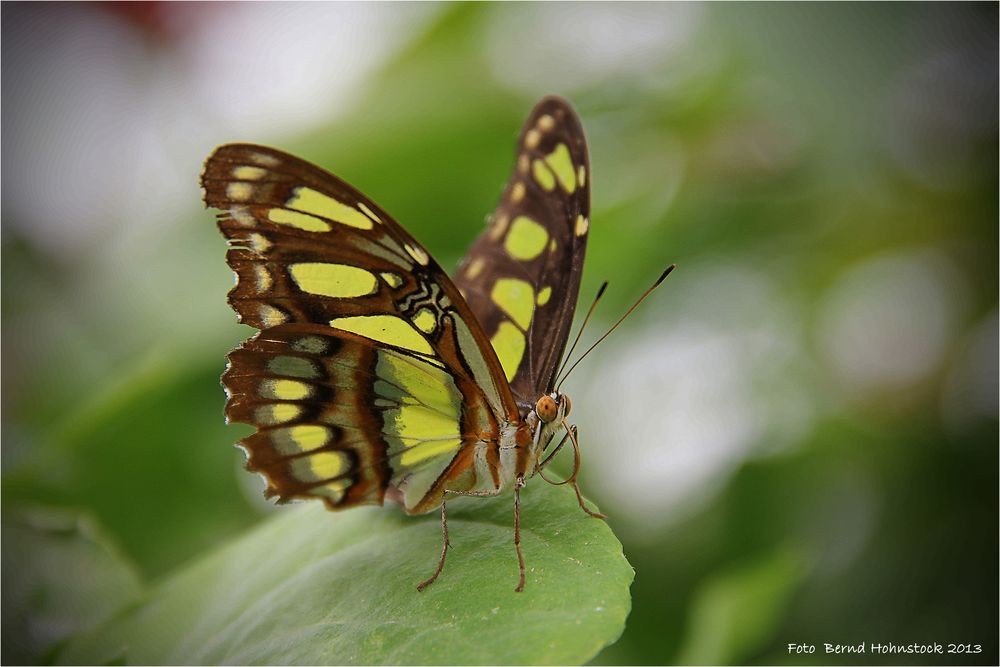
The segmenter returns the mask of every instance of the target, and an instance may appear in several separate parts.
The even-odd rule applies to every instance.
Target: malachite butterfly
[[[513,488],[515,500],[515,546],[520,568],[518,592],[525,586],[525,567],[520,545],[520,488],[545,467],[569,436],[576,454],[572,483],[582,508],[590,515],[575,481],[580,459],[575,429],[566,422],[571,400],[555,386],[575,310],[589,229],[590,174],[586,144],[580,120],[565,99],[547,96],[534,107],[519,137],[515,167],[486,231],[475,241],[453,280],[407,231],[374,202],[332,174],[278,150],[250,144],[221,145],[207,160],[201,180],[207,206],[222,210],[217,224],[228,241],[227,261],[238,277],[228,299],[241,321],[261,331],[230,353],[223,383],[228,393],[227,420],[254,425],[256,432],[239,443],[248,456],[247,468],[265,476],[268,496],[284,501],[319,497],[331,511],[395,500],[411,515],[441,508],[444,543],[435,574],[417,587],[421,590],[440,575],[448,548],[446,499],[458,495],[489,496]],[[558,431],[566,431],[556,448],[548,449]]]

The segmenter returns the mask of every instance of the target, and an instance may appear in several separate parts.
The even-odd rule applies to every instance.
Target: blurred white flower
[[[332,3],[239,3],[210,22],[204,22],[192,41],[191,60],[193,85],[204,104],[202,113],[212,109],[226,129],[237,137],[259,133],[298,134],[310,128],[320,126],[362,103],[365,81],[377,66],[421,34],[421,29],[441,8],[426,3]]]
[[[308,131],[363,102],[363,82],[380,63],[419,34],[420,25],[440,10],[431,4],[331,3],[231,3],[204,12],[181,41],[154,48],[140,29],[120,16],[88,4],[25,5],[5,13],[5,35],[12,39],[4,45],[4,78],[6,127],[17,131],[4,133],[4,220],[51,254],[69,259],[112,240],[125,246],[128,259],[141,262],[141,251],[155,245],[160,225],[170,226],[197,207],[200,164],[215,145],[234,140],[263,142]]]
[[[833,372],[850,394],[859,394],[862,399],[872,392],[899,390],[921,380],[940,366],[957,332],[966,290],[963,279],[947,255],[937,249],[919,249],[880,255],[849,268],[832,287],[821,305],[818,334],[820,349]]]
[[[495,6],[496,18],[489,25],[487,45],[494,76],[501,82],[531,95],[593,87],[597,82],[617,76],[630,83],[644,76],[651,85],[667,86],[711,60],[707,52],[699,59],[692,59],[683,67],[665,68],[664,62],[682,55],[690,44],[703,19],[704,8],[696,3],[595,3],[502,3]]]
[[[586,452],[587,485],[599,487],[595,494],[624,509],[615,519],[636,529],[635,539],[656,535],[655,528],[677,519],[682,510],[693,511],[749,456],[782,448],[799,439],[811,426],[815,407],[796,370],[802,362],[802,330],[776,284],[754,269],[711,265],[700,267],[684,266],[647,305],[641,333],[610,339],[584,377],[574,377],[575,404],[588,406],[589,414],[577,415]]]

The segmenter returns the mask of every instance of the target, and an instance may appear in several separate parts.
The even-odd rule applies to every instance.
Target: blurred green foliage
[[[495,4],[435,5],[430,22],[363,83],[348,111],[326,126],[291,135],[280,147],[333,170],[395,215],[446,267],[455,265],[493,205],[511,166],[517,129],[536,97],[555,91],[573,101],[589,134],[594,181],[593,222],[582,294],[586,299],[606,277],[614,283],[598,317],[609,321],[671,260],[681,266],[659,293],[601,352],[604,373],[627,361],[630,346],[705,322],[739,335],[772,321],[797,343],[778,367],[762,364],[747,381],[765,423],[684,500],[637,517],[594,490],[636,571],[631,615],[622,639],[596,657],[597,664],[736,663],[763,664],[997,664],[998,566],[996,360],[998,210],[996,4]],[[124,253],[111,235],[59,255],[24,230],[33,222],[5,209],[2,246],[4,587],[3,662],[52,660],[64,641],[212,549],[223,548],[269,512],[231,444],[243,432],[222,424],[224,354],[250,331],[234,324],[223,298],[231,282],[210,214],[198,209],[197,162],[178,175],[191,189],[180,218],[150,229]],[[774,288],[747,323],[726,323],[731,295],[711,292],[697,305],[684,302],[709,277],[737,270]],[[878,284],[861,293],[847,289],[865,267],[897,266],[899,258],[924,270],[935,292],[879,300]],[[827,656],[823,642],[981,643],[975,655]],[[871,353],[924,348],[923,369],[892,376]],[[53,510],[99,528],[38,534],[32,518]],[[573,400],[583,435],[614,418],[600,402]],[[593,463],[595,450],[615,445],[591,437],[584,463],[585,490],[611,474]],[[642,397],[651,423],[670,412],[664,385]],[[636,44],[649,46],[627,58],[589,48],[607,30],[625,53]],[[620,466],[647,466],[635,441],[613,452]],[[944,313],[939,335],[923,319],[892,321],[897,306],[917,315]],[[778,373],[811,408],[807,420],[768,373]],[[622,482],[613,491],[641,498],[650,490]],[[789,643],[815,643],[816,654],[788,654]],[[52,577],[70,561],[88,576]],[[641,424],[615,424],[627,444]],[[664,454],[686,443],[654,442]],[[698,453],[701,430],[692,429],[690,446]],[[3,92],[21,92],[7,76]],[[89,594],[93,613],[78,613]],[[852,307],[870,296],[876,308]],[[586,52],[567,57],[566,43]],[[578,59],[584,72],[565,70]]]
[[[82,631],[95,628],[137,599],[141,591],[141,579],[125,557],[110,545],[111,540],[91,518],[69,511],[46,508],[23,508],[15,514],[5,511],[2,520],[3,577],[2,581],[4,662],[8,664],[32,664],[51,661],[66,639]]]

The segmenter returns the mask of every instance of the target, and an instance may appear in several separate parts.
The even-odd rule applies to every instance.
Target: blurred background
[[[403,223],[445,266],[454,268],[500,196],[522,119],[542,94],[561,93],[575,104],[589,136],[593,177],[593,216],[581,301],[588,301],[602,280],[612,283],[589,334],[595,339],[671,261],[680,268],[567,382],[584,448],[583,488],[607,513],[636,572],[633,611],[622,639],[596,657],[595,663],[996,663],[998,615],[998,267],[997,4],[981,4],[542,4],[210,4],[4,4],[2,8],[3,663],[49,661],[70,634],[99,622],[179,567],[273,513],[231,443],[246,432],[222,424],[224,354],[250,334],[224,303],[233,281],[211,213],[202,209],[198,178],[203,160],[220,142],[247,141],[273,145],[316,162],[357,186]],[[824,656],[823,642],[971,643],[983,646],[980,655]],[[788,643],[817,644],[816,654],[788,654]]]

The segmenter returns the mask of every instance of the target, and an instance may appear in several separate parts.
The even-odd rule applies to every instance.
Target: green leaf
[[[140,580],[133,567],[109,541],[92,518],[75,512],[45,508],[32,508],[28,510],[5,511],[2,519],[3,569],[2,587],[3,597],[3,664],[36,664],[44,660],[57,644],[73,634],[105,621],[140,594]]]
[[[134,664],[460,664],[583,663],[620,636],[630,608],[629,587],[634,574],[608,525],[581,512],[572,491],[536,480],[522,492],[522,545],[527,567],[526,591],[514,593],[519,571],[513,543],[513,496],[483,499],[462,498],[448,504],[452,548],[440,579],[421,593],[414,587],[434,571],[442,544],[438,516],[407,517],[395,507],[361,508],[333,515],[317,504],[287,509],[248,534],[161,583],[141,605],[97,631],[78,638],[57,658],[64,663],[101,664],[114,660]]]

